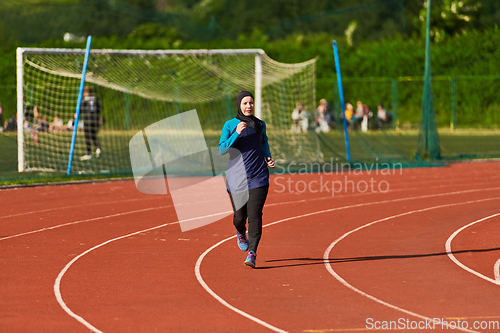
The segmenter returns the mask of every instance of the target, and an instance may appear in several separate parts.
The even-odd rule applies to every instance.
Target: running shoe
[[[255,268],[256,262],[256,253],[254,251],[250,251],[248,255],[246,260],[245,260],[244,264],[253,268]]]
[[[82,161],[89,160],[93,157],[91,155],[87,154],[88,155],[84,155],[79,159]]]
[[[245,235],[246,234],[240,234],[237,230],[237,243],[239,247],[242,251],[247,251],[249,246],[248,245],[248,241]]]

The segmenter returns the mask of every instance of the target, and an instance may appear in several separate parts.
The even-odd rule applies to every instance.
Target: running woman
[[[256,254],[262,231],[262,220],[263,208],[267,197],[269,186],[269,173],[268,166],[274,169],[275,163],[271,156],[266,133],[266,123],[254,116],[254,97],[249,91],[241,91],[236,98],[238,113],[236,117],[227,121],[223,127],[219,144],[219,151],[223,154],[227,152],[227,148],[234,148],[240,152],[246,172],[246,177],[248,188],[248,201],[238,210],[234,202],[238,202],[237,193],[231,193],[230,186],[228,188],[234,212],[233,223],[236,229],[237,239],[237,244],[242,251],[250,250],[244,263],[255,269],[256,261]],[[228,169],[227,179],[231,178],[232,167]],[[235,157],[230,153],[230,166],[234,161]],[[246,235],[247,229],[245,224],[248,217],[248,239]]]

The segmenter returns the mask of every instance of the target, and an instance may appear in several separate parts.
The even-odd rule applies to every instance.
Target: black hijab
[[[236,117],[238,119],[246,123],[248,127],[249,126],[252,127],[256,130],[257,134],[261,133],[263,129],[263,122],[253,115],[249,116],[245,116],[242,111],[240,107],[242,99],[248,96],[252,97],[253,100],[254,98],[251,92],[247,91],[242,91],[238,93],[236,101],[237,101],[237,107],[238,113]]]

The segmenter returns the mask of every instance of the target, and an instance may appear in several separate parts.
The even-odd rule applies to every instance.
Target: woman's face
[[[254,110],[254,101],[252,97],[251,96],[247,96],[243,98],[241,102],[240,107],[241,110],[245,116],[250,116],[253,114]]]

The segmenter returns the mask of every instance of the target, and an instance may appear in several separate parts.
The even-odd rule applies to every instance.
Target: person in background
[[[382,129],[384,125],[392,121],[392,113],[386,111],[384,108],[382,103],[379,103],[378,108],[377,115],[378,121],[378,125],[379,129]]]
[[[27,120],[30,124],[30,126],[35,127],[38,122],[39,117],[38,108],[37,106],[29,102],[25,102],[24,115],[24,120]]]
[[[29,121],[24,119],[23,128],[25,134],[29,133],[33,139],[34,144],[38,144],[38,137],[37,130],[33,127],[31,125]]]
[[[86,155],[82,156],[79,160],[88,160],[92,158],[91,154],[92,142],[96,149],[96,155],[98,159],[101,153],[100,144],[98,137],[99,125],[99,120],[101,112],[101,107],[100,103],[98,99],[94,94],[93,88],[87,85],[84,89],[83,95],[82,108],[81,108],[83,119],[85,140],[86,146]]]
[[[300,131],[307,132],[308,130],[308,113],[303,107],[302,103],[297,103],[295,108],[292,113],[292,118],[294,122],[292,129],[293,132],[300,133]]]
[[[75,120],[76,118],[76,113],[75,115],[71,117],[68,121],[66,128],[69,131],[73,131],[74,127]],[[78,130],[82,130],[84,129],[83,122],[80,118],[80,121],[78,123]]]
[[[359,124],[363,121],[363,117],[365,116],[364,108],[362,103],[361,101],[357,101],[357,107],[355,111],[352,119],[355,126]]]
[[[5,131],[17,131],[17,113],[10,118],[11,119],[6,120],[4,125]]]
[[[364,132],[368,130],[368,125],[370,121],[374,114],[370,111],[368,106],[364,104],[360,101],[358,101],[356,110],[354,114],[353,121],[353,123],[357,129],[358,124],[360,127]]]
[[[350,129],[353,124],[353,117],[354,111],[353,106],[351,103],[347,102],[345,105],[345,110],[344,110],[347,126],[348,130],[350,130]],[[343,117],[343,116],[341,113],[340,116],[341,120]]]
[[[50,126],[47,121],[45,116],[44,114],[35,126],[36,130],[43,132],[48,132],[50,127]]]
[[[66,128],[69,131],[73,131],[74,127],[74,121],[75,117],[73,117],[75,116],[71,117],[68,121]]]
[[[331,123],[332,123],[332,118],[329,112],[328,108],[328,104],[326,100],[327,99],[320,99],[320,104],[317,108],[316,113],[316,132],[329,132]]]
[[[61,118],[57,115],[54,117],[54,121],[51,123],[49,128],[51,132],[58,131],[60,131],[64,129],[64,124]]]

